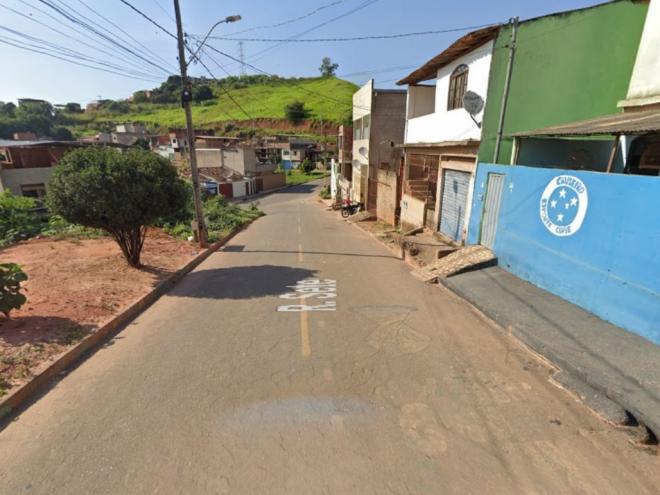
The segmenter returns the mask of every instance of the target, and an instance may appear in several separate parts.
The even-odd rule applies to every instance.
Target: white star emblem
[[[571,206],[576,206],[578,202],[578,199],[574,197],[575,198],[572,198],[570,202]]]
[[[562,214],[558,214],[557,217],[558,221],[561,222],[563,221],[564,217],[564,215]]]
[[[557,204],[557,201],[555,200],[551,200],[550,202],[551,208],[556,208]]]
[[[560,198],[565,198],[567,193],[565,189],[561,189],[559,193]]]
[[[565,203],[565,209],[569,209],[570,207],[570,203]]]

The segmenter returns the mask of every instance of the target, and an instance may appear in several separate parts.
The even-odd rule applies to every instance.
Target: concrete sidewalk
[[[626,411],[656,435],[660,437],[660,347],[636,335],[621,329],[562,299],[515,276],[498,267],[491,267],[442,279],[441,283],[471,303],[535,351],[547,358],[562,370],[560,382],[579,393],[589,405],[616,421],[609,399],[620,406],[621,416]]]

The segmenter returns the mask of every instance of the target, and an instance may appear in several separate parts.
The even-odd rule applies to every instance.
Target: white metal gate
[[[444,235],[456,241],[461,241],[465,222],[471,173],[448,169],[444,169],[442,180],[442,195],[439,231]]]
[[[488,174],[486,195],[484,203],[484,209],[482,219],[481,238],[480,243],[490,249],[494,246],[500,209],[502,193],[504,185],[504,174],[490,173]]]

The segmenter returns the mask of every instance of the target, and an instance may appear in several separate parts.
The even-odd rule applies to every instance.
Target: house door
[[[504,184],[504,174],[488,173],[487,186],[482,220],[480,244],[490,249],[494,246],[498,222],[502,195]]]
[[[462,240],[467,209],[467,204],[471,174],[467,172],[449,169],[444,169],[442,177],[442,197],[440,213],[439,232],[453,240],[459,242]]]

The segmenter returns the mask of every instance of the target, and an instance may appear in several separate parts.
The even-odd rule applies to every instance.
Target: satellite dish
[[[360,147],[358,151],[362,156],[367,156],[368,154],[368,149],[365,147]]]
[[[472,91],[466,91],[463,97],[463,107],[470,115],[474,117],[482,111],[484,107],[484,101],[482,97],[476,93]]]

